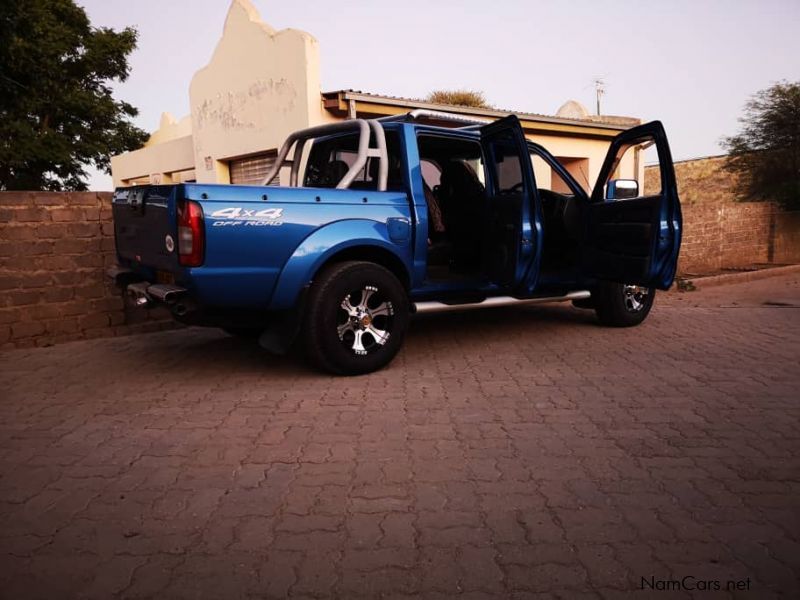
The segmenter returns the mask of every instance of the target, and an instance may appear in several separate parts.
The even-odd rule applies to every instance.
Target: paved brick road
[[[44,349],[8,352],[0,356],[0,598],[96,598],[381,597],[546,598],[689,597],[684,593],[638,591],[642,577],[750,581],[745,598],[798,597],[800,565],[800,309],[762,303],[800,304],[800,278],[796,275],[688,294],[661,296],[650,321],[636,330],[611,330],[594,325],[590,314],[561,306],[443,316],[417,321],[404,352],[388,370],[366,377],[337,379],[315,374],[295,360],[275,358],[215,331],[194,330],[74,343]]]

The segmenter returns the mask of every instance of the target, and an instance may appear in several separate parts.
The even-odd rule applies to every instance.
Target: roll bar
[[[306,143],[311,140],[339,133],[358,132],[359,138],[356,160],[337,184],[335,189],[347,189],[358,174],[365,167],[368,157],[379,158],[378,180],[377,191],[385,191],[387,187],[388,171],[388,156],[384,130],[381,124],[375,120],[354,119],[345,121],[308,128],[290,134],[281,147],[274,165],[262,181],[262,185],[269,185],[275,178],[282,167],[291,166],[290,187],[297,187],[300,165]],[[374,134],[375,147],[370,147],[370,133]],[[286,158],[294,145],[294,152],[291,159]]]
[[[464,124],[464,126],[484,125],[492,122],[493,119],[486,119],[466,116],[458,114],[428,109],[416,109],[406,113],[380,118],[379,120],[384,122],[422,120],[447,121]]]

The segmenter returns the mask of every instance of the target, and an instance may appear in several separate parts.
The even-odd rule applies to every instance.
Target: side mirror
[[[639,193],[639,186],[637,181],[630,179],[613,179],[608,181],[606,191],[606,200],[612,200],[625,199],[638,197]]]

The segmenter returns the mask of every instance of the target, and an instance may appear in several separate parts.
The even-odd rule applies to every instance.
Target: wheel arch
[[[386,268],[396,276],[407,291],[411,286],[411,277],[401,253],[411,254],[411,244],[399,245],[390,240],[383,224],[377,224],[373,221],[362,221],[350,220],[335,223],[318,230],[301,243],[287,261],[281,272],[270,302],[270,309],[287,309],[293,306],[303,288],[307,287],[323,268],[335,263],[351,260],[362,260],[378,264]]]
[[[397,277],[407,292],[410,288],[410,279],[408,271],[400,258],[390,251],[380,246],[366,244],[362,245],[352,246],[340,250],[319,265],[312,277],[312,281],[324,269],[333,264],[348,261],[361,261],[374,263],[384,267]]]

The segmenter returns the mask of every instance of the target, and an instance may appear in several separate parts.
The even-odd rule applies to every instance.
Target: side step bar
[[[479,302],[458,304],[447,304],[435,301],[426,301],[415,303],[416,313],[423,314],[428,313],[451,312],[495,307],[514,306],[520,306],[532,304],[588,299],[591,295],[590,291],[583,290],[571,292],[563,296],[543,297],[519,299],[508,296],[490,297]]]

